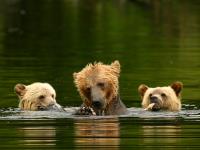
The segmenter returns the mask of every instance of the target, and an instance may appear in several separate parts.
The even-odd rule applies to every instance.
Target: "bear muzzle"
[[[151,106],[151,110],[154,111],[159,111],[161,108],[161,102],[158,97],[154,96],[151,96],[150,99],[150,104],[154,104]]]
[[[40,111],[45,111],[52,110],[61,111],[65,110],[61,107],[63,106],[61,106],[57,103],[50,103],[50,104],[46,106],[42,105],[37,106],[37,109]]]
[[[101,109],[102,107],[102,103],[99,101],[93,101],[92,103],[93,107],[95,107],[97,109]]]
[[[54,103],[50,105],[49,105],[47,109],[48,110],[62,111],[64,111],[64,108],[60,105],[58,103]]]
[[[92,107],[96,110],[101,110],[105,109],[106,100],[105,98],[105,94],[102,90],[97,87],[93,87],[91,90],[91,97]]]
[[[155,96],[151,96],[150,99],[150,103],[159,103],[159,99]]]
[[[105,109],[105,100],[101,99],[99,100],[94,100],[92,101],[92,105],[94,109],[101,110]]]

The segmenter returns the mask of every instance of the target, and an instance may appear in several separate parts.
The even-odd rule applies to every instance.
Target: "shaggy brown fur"
[[[125,114],[126,112],[126,108],[124,104],[122,102],[119,97],[119,86],[118,79],[120,75],[120,64],[117,60],[110,65],[106,65],[101,63],[102,62],[91,64],[89,64],[79,72],[73,74],[75,84],[80,95],[83,101],[83,103],[82,107],[89,107],[93,109],[97,115],[116,115]]]

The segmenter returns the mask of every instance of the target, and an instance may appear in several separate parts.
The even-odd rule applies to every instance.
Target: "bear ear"
[[[78,73],[74,72],[73,75],[74,80],[78,79],[77,78]]]
[[[138,87],[138,91],[141,97],[143,98],[143,97],[145,93],[149,87],[147,85],[143,84],[142,84]]]
[[[15,84],[14,90],[16,94],[20,97],[23,97],[25,95],[26,91],[26,85],[22,84],[17,84],[16,86]]]
[[[118,77],[120,73],[120,64],[118,60],[115,60],[112,64],[111,62],[111,66],[114,71],[117,75]]]
[[[175,92],[178,97],[180,93],[183,87],[183,86],[182,82],[176,81],[178,82],[175,82],[171,84],[171,87]]]

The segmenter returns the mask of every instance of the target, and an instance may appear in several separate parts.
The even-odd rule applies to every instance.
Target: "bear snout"
[[[150,103],[159,103],[159,99],[155,96],[151,96],[150,99]]]
[[[64,108],[63,110],[62,105],[61,107],[58,103],[54,102],[52,103],[51,103],[47,106],[47,110],[53,110],[60,111],[64,111]]]
[[[153,104],[151,108],[152,111],[159,111],[161,108],[161,103],[160,99],[156,96],[151,96],[150,99],[150,103]]]
[[[55,102],[53,101],[50,102],[46,104],[47,103],[39,103],[37,107],[37,110],[43,111],[46,110],[51,110],[55,104]]]
[[[152,111],[158,111],[162,108],[156,103],[155,102],[152,108]]]
[[[37,110],[42,111],[47,110],[47,108],[43,106],[37,106]]]
[[[93,107],[95,107],[97,109],[101,109],[103,105],[102,102],[98,101],[100,100],[96,100],[92,102]]]

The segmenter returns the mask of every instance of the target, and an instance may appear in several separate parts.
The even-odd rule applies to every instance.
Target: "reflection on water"
[[[56,134],[55,127],[51,126],[34,126],[30,127],[32,126],[28,127],[24,127],[17,129],[19,130],[19,134],[26,138],[23,138],[25,139],[19,141],[19,143],[26,146],[30,146],[30,147],[39,145],[48,146],[46,147],[56,145],[55,140],[56,142]]]
[[[199,141],[200,127],[199,122],[187,121],[182,121],[177,119],[165,120],[152,118],[148,120],[136,118],[117,118],[113,117],[107,118],[98,118],[78,117],[73,119],[55,119],[51,120],[49,119],[43,120],[45,119],[15,120],[0,120],[0,139],[1,137],[0,144],[1,149],[16,149],[16,145],[20,149],[93,149],[97,148],[100,149],[124,149],[128,148],[145,149],[177,149],[175,148],[184,149],[199,149],[200,145]]]
[[[114,118],[110,119],[105,119],[95,120],[89,119],[79,120],[75,120],[74,126],[75,132],[75,144],[77,148],[99,148],[106,149],[104,148],[118,149],[120,144],[120,128],[119,123],[117,118]]]
[[[154,125],[156,126],[142,126],[143,137],[143,143],[141,144],[148,145],[157,145],[155,144],[164,145],[169,145],[176,144],[179,139],[178,139],[181,135],[181,127],[179,126],[167,126],[169,125],[163,126],[158,126]]]

